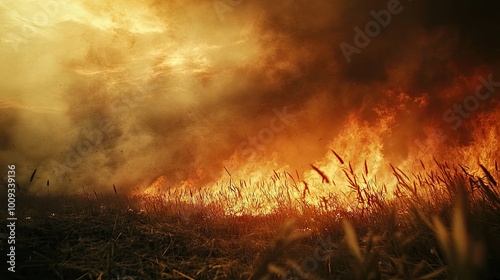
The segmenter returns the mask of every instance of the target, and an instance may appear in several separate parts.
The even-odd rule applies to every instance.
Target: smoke
[[[28,178],[34,168],[39,168],[33,191],[45,191],[45,181],[49,178],[53,191],[76,192],[83,186],[101,190],[111,189],[112,184],[125,189],[146,185],[163,174],[172,185],[187,181],[196,186],[211,182],[218,177],[225,166],[232,172],[237,166],[226,166],[230,162],[272,158],[291,169],[303,170],[325,153],[325,149],[352,113],[371,123],[393,114],[392,135],[387,136],[385,148],[390,159],[404,158],[413,139],[424,139],[427,127],[443,127],[450,140],[458,137],[467,143],[467,124],[454,131],[442,115],[473,93],[481,78],[493,74],[493,81],[500,80],[498,37],[500,26],[496,14],[500,4],[496,1],[408,1],[380,0],[360,3],[351,1],[206,1],[103,1],[67,2],[7,1],[1,6],[5,32],[0,45],[2,60],[0,90],[0,142],[1,164],[16,163],[21,177]],[[366,32],[365,26],[390,7],[398,7],[399,13],[392,13],[387,23],[362,47],[356,45],[356,27]],[[498,94],[494,93],[476,109],[483,113],[498,111]],[[358,50],[347,58],[341,47],[345,42]],[[479,118],[480,113],[470,113],[470,118]]]

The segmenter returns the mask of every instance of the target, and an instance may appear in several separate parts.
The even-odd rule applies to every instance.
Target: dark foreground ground
[[[348,212],[340,208],[320,211],[313,208],[303,208],[302,215],[293,209],[284,209],[276,214],[256,217],[248,216],[226,216],[212,209],[177,203],[170,205],[153,198],[148,199],[144,207],[144,198],[96,194],[81,196],[18,196],[16,234],[16,273],[6,271],[5,261],[0,275],[7,275],[3,279],[500,279],[500,197],[494,176],[490,174],[490,178],[474,177],[475,181],[450,181],[449,187],[435,191],[431,199],[423,199],[416,194],[405,196],[401,193],[398,200],[390,202],[372,198],[367,206],[357,211]],[[0,229],[4,259],[8,252],[6,226]],[[6,217],[6,205],[1,205],[2,217]]]

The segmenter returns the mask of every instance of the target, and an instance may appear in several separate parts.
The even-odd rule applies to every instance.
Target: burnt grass
[[[4,267],[2,279],[390,279],[500,279],[500,221],[498,187],[484,179],[465,183],[464,193],[459,197],[457,187],[442,191],[431,200],[425,201],[402,195],[394,201],[379,201],[358,211],[302,209],[301,213],[295,209],[283,209],[274,214],[259,216],[224,216],[219,209],[178,203],[170,204],[153,199],[111,194],[96,194],[76,196],[37,195],[17,194],[16,257],[16,273],[9,273]],[[6,228],[0,230],[3,245],[2,254],[7,255]],[[458,213],[463,213],[464,227],[455,226]],[[489,189],[483,193],[474,188],[474,182]],[[6,205],[1,204],[1,212],[6,218]],[[448,242],[440,243],[440,238],[444,238]]]

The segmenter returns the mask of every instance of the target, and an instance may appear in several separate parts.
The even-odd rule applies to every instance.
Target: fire
[[[366,206],[368,197],[388,200],[393,199],[398,183],[398,176],[416,187],[419,178],[431,174],[427,168],[440,164],[465,166],[470,173],[475,172],[479,162],[493,167],[498,156],[499,132],[495,124],[498,120],[499,112],[492,112],[484,114],[471,125],[472,135],[468,145],[459,145],[456,140],[450,141],[454,145],[446,146],[446,140],[433,135],[431,126],[424,128],[426,134],[425,141],[413,141],[407,148],[407,156],[402,159],[391,155],[387,148],[387,139],[393,139],[394,129],[397,119],[396,111],[390,108],[378,108],[379,119],[371,123],[364,121],[354,113],[349,116],[339,134],[324,148],[325,152],[324,156],[311,164],[308,169],[300,173],[296,170],[290,170],[289,165],[280,165],[276,154],[242,163],[234,170],[223,169],[214,183],[198,186],[184,181],[177,187],[167,187],[167,177],[162,176],[142,192],[143,196],[164,194],[165,203],[180,202],[198,205],[222,205],[221,209],[225,209],[225,214],[234,215],[250,214],[255,215],[269,214],[283,207],[293,209],[300,212],[307,207],[314,207],[333,210],[336,206],[333,202],[345,209],[358,209]],[[406,102],[407,97],[403,94],[398,96],[401,102]],[[425,188],[421,181],[417,187]],[[233,160],[237,159],[238,155],[233,155]],[[391,151],[397,154],[402,151]]]
[[[156,179],[153,183],[142,191],[142,194],[145,195],[153,195],[160,191],[162,187],[166,184],[166,177],[164,176],[160,176],[160,177]]]
[[[415,3],[404,9],[405,17],[397,19],[367,45],[346,60],[341,47],[353,43],[353,28],[372,22],[372,13],[386,8],[344,1],[326,1],[313,5],[291,1],[287,4],[247,1],[222,12],[209,1],[122,1],[118,4],[99,1],[38,1],[22,3],[6,1],[0,7],[5,23],[1,45],[5,58],[0,104],[3,112],[0,150],[25,163],[25,169],[37,167],[40,176],[50,179],[51,187],[61,192],[79,192],[79,186],[139,186],[139,195],[164,197],[166,202],[219,205],[229,214],[264,214],[285,207],[301,210],[308,207],[334,208],[336,204],[364,208],[368,196],[391,198],[397,186],[400,169],[412,180],[439,162],[475,168],[480,163],[493,167],[498,156],[498,77],[495,52],[482,44],[491,42],[493,30],[483,29],[485,40],[477,40],[478,31],[442,19],[431,3]],[[434,23],[423,29],[422,22]],[[464,18],[458,14],[446,18]]]

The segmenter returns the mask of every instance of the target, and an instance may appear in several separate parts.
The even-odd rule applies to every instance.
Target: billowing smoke
[[[471,139],[467,124],[474,119],[498,110],[498,94],[500,43],[499,2],[486,0],[406,1],[389,0],[363,1],[211,1],[26,1],[5,1],[0,6],[3,25],[0,49],[2,59],[0,89],[0,150],[2,171],[7,164],[16,163],[20,177],[28,179],[34,169],[39,169],[32,191],[45,191],[45,181],[49,180],[52,191],[79,191],[82,186],[96,189],[111,189],[112,184],[128,189],[150,183],[159,176],[165,175],[170,185],[189,180],[196,186],[216,180],[225,166],[230,173],[236,168],[227,162],[243,162],[257,158],[272,158],[293,170],[302,170],[325,153],[327,145],[336,136],[349,115],[354,113],[370,123],[391,112],[395,118],[391,135],[387,135],[386,153],[395,160],[406,156],[409,145],[426,137],[425,127],[440,127],[447,136],[447,140],[467,144]],[[478,95],[475,90],[482,85]]]

